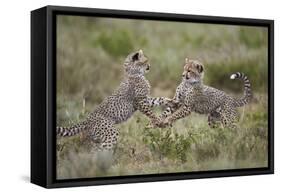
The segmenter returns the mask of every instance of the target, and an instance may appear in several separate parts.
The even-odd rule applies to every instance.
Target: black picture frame
[[[270,174],[274,173],[274,72],[274,20],[268,20],[224,17],[175,14],[113,10],[55,6],[47,6],[31,12],[31,182],[38,185],[48,188],[111,184],[143,182],[176,180],[202,178],[237,176],[247,175]],[[56,123],[56,43],[56,15],[65,15],[94,16],[100,17],[123,18],[152,20],[171,21],[204,23],[242,25],[253,26],[263,26],[268,28],[268,62],[269,66],[268,85],[269,83],[268,91],[269,119],[268,123],[269,127],[268,138],[268,168],[262,168],[223,170],[196,172],[140,175],[113,177],[91,178],[60,180],[56,180],[56,149],[55,145],[56,141],[55,127]]]

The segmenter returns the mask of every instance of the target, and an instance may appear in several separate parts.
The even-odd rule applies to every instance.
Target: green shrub
[[[171,159],[178,159],[184,163],[187,159],[187,153],[189,152],[191,144],[194,142],[194,138],[190,137],[185,137],[176,133],[173,134],[171,129],[166,129],[162,130],[156,129],[148,129],[144,131],[143,140],[143,142],[147,144],[151,150],[153,152],[157,153],[160,159],[164,157],[167,157]]]
[[[248,46],[248,47],[253,48],[257,48],[262,47],[262,46],[267,44],[267,28],[262,29],[264,30],[257,31],[256,28],[250,27],[243,27],[245,28],[240,28],[239,35],[240,41]]]
[[[124,30],[117,30],[113,32],[110,32],[106,31],[101,33],[97,39],[93,44],[94,46],[98,45],[102,47],[108,54],[113,56],[114,57],[126,56],[126,55],[134,50],[134,45],[131,39],[129,32]]]
[[[231,80],[230,75],[236,72],[241,72],[247,75],[251,83],[251,86],[254,92],[265,91],[268,84],[267,79],[262,79],[268,76],[268,70],[266,64],[267,64],[266,59],[253,58],[244,61],[240,60],[234,59],[228,62],[213,64],[208,64],[206,70],[206,82],[212,86],[216,87],[220,89],[225,89],[230,90],[234,92],[240,92],[244,90],[244,83],[240,81],[236,80]]]

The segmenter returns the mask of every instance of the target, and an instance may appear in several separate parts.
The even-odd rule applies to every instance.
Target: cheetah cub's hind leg
[[[91,152],[94,156],[95,160],[95,164],[98,170],[102,173],[106,173],[106,172],[111,166],[113,162],[113,160],[114,150],[116,146],[119,133],[118,129],[115,127],[113,122],[109,119],[108,119],[101,117],[96,117],[95,120],[92,125],[91,125],[87,135],[87,140],[89,143]]]
[[[221,120],[220,118],[221,116],[219,115],[221,114],[216,111],[214,111],[208,114],[208,124],[210,128],[217,128]]]
[[[234,109],[236,108],[230,105],[227,105],[222,107],[219,113],[220,113],[220,119],[223,126],[224,127],[232,129],[237,129],[237,124],[236,124],[238,120],[238,113],[236,109]]]
[[[98,150],[99,151],[108,150],[108,151],[112,150],[113,151],[117,143],[117,140],[119,135],[119,131],[114,125],[113,121],[110,121],[112,120],[101,117],[96,117],[94,123],[90,126],[90,130],[88,132],[87,137],[88,141],[90,141],[94,148],[94,151]]]

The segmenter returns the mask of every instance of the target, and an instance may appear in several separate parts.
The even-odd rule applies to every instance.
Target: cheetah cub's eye
[[[197,63],[196,67],[199,73],[202,73],[204,69],[203,66],[204,65],[198,64]]]

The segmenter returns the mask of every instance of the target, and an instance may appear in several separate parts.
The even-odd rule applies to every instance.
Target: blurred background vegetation
[[[105,171],[101,171],[97,166],[97,157],[87,153],[83,148],[80,137],[58,139],[57,144],[58,178],[68,178],[123,175],[132,174],[143,174],[224,169],[262,167],[267,166],[267,125],[268,113],[267,95],[268,65],[267,61],[268,55],[267,28],[240,26],[170,22],[101,18],[72,16],[58,16],[57,21],[57,125],[68,126],[84,119],[104,98],[112,93],[123,79],[123,61],[130,52],[140,49],[150,58],[151,70],[146,76],[151,84],[152,96],[160,96],[173,97],[176,87],[180,82],[185,57],[201,60],[205,66],[205,84],[225,91],[233,95],[241,96],[243,92],[243,84],[236,80],[230,80],[228,76],[237,71],[244,72],[250,79],[254,95],[253,102],[240,110],[242,116],[239,123],[239,128],[236,132],[228,129],[209,129],[206,116],[193,114],[188,118],[176,122],[172,129],[144,129],[148,121],[143,115],[137,113],[126,122],[118,126],[121,133],[112,165]]]

